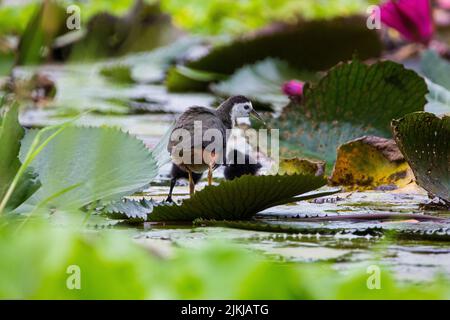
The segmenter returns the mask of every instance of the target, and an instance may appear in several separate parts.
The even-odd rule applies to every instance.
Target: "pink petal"
[[[303,94],[303,90],[304,82],[303,82],[296,80],[292,80],[285,82],[282,87],[282,89],[283,93],[289,96],[300,96]]]
[[[443,9],[445,9],[450,10],[450,0],[438,0],[438,5]]]
[[[383,23],[397,30],[405,39],[415,42],[419,42],[424,44],[428,44],[433,36],[434,31],[431,8],[429,0],[391,0],[381,5],[381,19]]]

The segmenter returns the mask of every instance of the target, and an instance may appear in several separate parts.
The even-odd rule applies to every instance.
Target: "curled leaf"
[[[445,116],[439,117],[433,114],[424,112],[418,112],[409,114],[398,120],[392,121],[392,126],[396,141],[399,147],[412,169],[419,185],[429,192],[432,196],[440,198],[450,204],[450,116]]]
[[[337,158],[332,175],[330,180],[333,185],[341,185],[346,186],[352,189],[372,189],[381,186],[393,185],[396,187],[402,187],[411,182],[414,178],[406,161],[395,143],[392,139],[388,139],[372,136],[366,136],[354,140],[344,144],[339,147],[337,153]]]

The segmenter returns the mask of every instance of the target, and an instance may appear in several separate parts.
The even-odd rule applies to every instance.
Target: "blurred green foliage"
[[[1,5],[0,3],[0,34],[21,34],[25,29],[29,21],[43,1],[41,0],[32,0],[23,4]],[[57,0],[54,2],[58,3],[64,7],[68,7],[70,5],[76,5],[81,8],[82,22],[86,22],[94,15],[100,12],[108,12],[112,14],[119,15],[123,14],[131,8],[135,2],[135,0],[117,0],[113,1],[107,0],[91,0],[87,1],[79,0]],[[157,2],[154,0],[142,0],[147,3],[152,3]]]
[[[157,257],[145,249],[145,241],[139,246],[119,231],[87,232],[81,233],[77,230],[56,228],[38,224],[30,224],[18,231],[12,226],[0,229],[0,298],[31,299],[187,299],[394,299],[444,299],[450,296],[449,281],[440,278],[426,285],[398,284],[392,278],[389,271],[381,266],[381,288],[369,290],[367,286],[368,273],[365,266],[346,275],[339,274],[327,265],[309,265],[274,262],[254,253],[228,245],[213,243],[194,249],[175,249],[165,258]],[[74,273],[67,268],[73,265],[80,268],[80,289],[68,289],[66,283]]]
[[[372,0],[323,0],[319,1],[279,0],[192,0],[188,1],[184,0],[161,0],[162,9],[171,14],[175,24],[190,31],[205,34],[237,34],[263,27],[273,21],[277,21],[294,22],[300,18],[312,19],[315,18],[327,18],[361,12],[365,12],[366,8],[372,3],[377,2]]]

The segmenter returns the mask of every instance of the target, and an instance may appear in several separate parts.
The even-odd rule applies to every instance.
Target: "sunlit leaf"
[[[355,189],[372,189],[381,186],[387,186],[402,187],[412,182],[414,178],[409,166],[393,140],[370,136],[366,136],[346,143],[340,146],[337,151],[337,159],[330,180],[332,184],[344,186]]]

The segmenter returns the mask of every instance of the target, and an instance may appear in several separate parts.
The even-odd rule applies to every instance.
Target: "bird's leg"
[[[208,171],[208,185],[211,186],[212,184],[212,170],[211,166],[209,166]]]
[[[171,183],[168,198],[167,196],[166,202],[173,202],[172,197],[173,190],[177,180],[178,179],[174,177],[174,178],[171,179]]]
[[[188,173],[189,179],[189,191],[191,197],[195,192],[195,186],[194,181],[192,175],[192,173],[189,169]]]
[[[208,168],[208,185],[210,186],[212,185],[213,175],[212,177],[213,171],[213,169],[215,165],[215,159],[216,155],[215,152],[212,152],[211,155]]]

